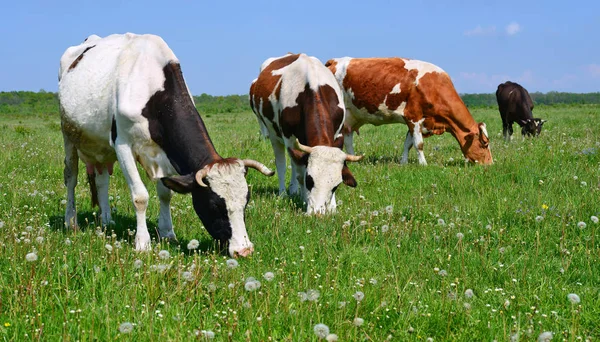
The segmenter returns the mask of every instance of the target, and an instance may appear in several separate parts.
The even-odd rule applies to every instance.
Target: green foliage
[[[538,92],[530,93],[530,95],[535,105],[546,105],[569,104],[600,104],[600,92],[592,93],[574,93],[556,92],[543,93]],[[495,94],[462,94],[461,96],[464,102],[469,108],[482,107],[497,107],[497,102]]]
[[[92,208],[82,163],[76,193],[81,231],[75,232],[63,229],[64,201],[62,136],[58,130],[58,118],[33,117],[19,123],[20,114],[0,115],[0,252],[0,339],[11,341],[104,340],[145,341],[149,340],[192,341],[203,329],[215,332],[215,341],[318,341],[312,328],[322,322],[343,341],[396,341],[506,341],[516,334],[519,341],[535,341],[542,331],[552,331],[556,340],[598,340],[600,309],[600,227],[590,216],[600,216],[598,120],[600,105],[547,107],[549,120],[539,138],[503,142],[497,109],[472,109],[475,119],[487,123],[494,163],[488,167],[464,165],[459,146],[449,133],[424,140],[428,167],[419,166],[413,151],[408,165],[399,165],[406,129],[405,125],[365,126],[355,141],[355,149],[366,156],[361,162],[348,164],[359,184],[355,190],[342,185],[337,191],[338,213],[319,217],[305,216],[297,200],[277,196],[277,176],[269,178],[251,169],[247,173],[252,197],[245,212],[249,237],[255,245],[255,253],[231,269],[193,212],[190,196],[175,194],[172,201],[172,216],[179,244],[153,243],[153,252],[135,253],[131,230],[135,230],[135,214],[124,178],[117,165],[109,189],[115,224],[101,230],[96,209]],[[256,159],[275,169],[273,152],[269,142],[261,139],[255,116],[246,111],[205,117],[206,125],[220,155]],[[155,233],[159,204],[153,184],[146,179],[151,199],[147,214],[150,231]],[[262,281],[259,290],[247,292],[244,285],[250,276]],[[297,293],[318,290],[320,295],[312,302]],[[191,238],[200,240],[199,250],[186,250]],[[131,333],[119,331],[121,323],[133,322]],[[21,125],[33,133],[23,136],[12,128]],[[582,302],[571,304],[566,295],[576,293]],[[171,256],[163,260],[158,252],[169,249]],[[27,261],[27,254],[36,251],[37,261]],[[354,296],[358,290],[365,294],[360,303]],[[275,275],[271,282],[262,276],[269,271]],[[353,325],[356,317],[365,319],[360,327]],[[465,296],[466,289],[472,289],[474,297]]]

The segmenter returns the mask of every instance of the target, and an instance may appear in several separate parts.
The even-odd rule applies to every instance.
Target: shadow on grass
[[[135,232],[137,224],[135,217],[128,215],[121,215],[115,212],[111,217],[115,223],[104,228],[104,234],[114,233],[118,240],[125,240],[129,242],[133,248],[135,245]],[[205,238],[200,240],[196,251],[201,254],[210,254],[215,253],[227,256],[228,252],[227,243],[222,243],[211,238],[207,239]],[[77,218],[80,231],[94,230],[98,227],[102,227],[99,215],[95,212],[89,211],[77,212]],[[189,250],[187,247],[191,239],[172,241],[164,239],[161,242],[179,250],[185,254],[190,255],[194,254],[194,250]],[[50,217],[49,221],[50,229],[64,233],[67,233],[67,229],[64,224],[64,216],[55,215]],[[146,222],[150,236],[154,243],[160,241],[157,224],[151,221]]]

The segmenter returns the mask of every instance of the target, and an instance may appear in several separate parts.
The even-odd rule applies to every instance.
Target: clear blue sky
[[[438,65],[450,74],[458,91],[462,93],[493,93],[499,83],[508,79],[519,82],[531,91],[600,92],[600,1],[529,1],[525,0],[481,1],[397,1],[352,0],[343,2],[327,1],[238,1],[108,1],[38,1],[18,0],[3,2],[0,6],[0,91],[25,90],[57,91],[57,73],[60,56],[68,46],[80,44],[90,33],[104,36],[114,33],[152,33],[162,36],[181,61],[186,81],[193,94],[207,93],[212,95],[247,94],[250,82],[257,77],[259,66],[266,58],[292,52],[303,52],[325,61],[333,57],[401,56],[428,61]]]

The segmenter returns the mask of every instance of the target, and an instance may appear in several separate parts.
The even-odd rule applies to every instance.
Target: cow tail
[[[87,176],[90,187],[91,194],[92,208],[96,207],[94,206],[99,206],[98,195],[95,177],[96,179],[96,175],[95,173],[89,174],[88,172]]]

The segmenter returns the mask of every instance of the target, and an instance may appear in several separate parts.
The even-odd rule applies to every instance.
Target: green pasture
[[[418,166],[414,149],[408,165],[399,166],[406,129],[404,125],[364,126],[355,141],[355,150],[366,158],[349,166],[358,183],[358,188],[338,187],[338,213],[321,217],[306,217],[297,199],[277,197],[277,176],[269,178],[251,169],[247,178],[252,196],[246,212],[246,224],[256,252],[249,258],[237,260],[237,268],[216,246],[193,211],[190,196],[175,195],[172,202],[173,220],[179,244],[155,241],[151,253],[136,253],[132,244],[135,216],[128,189],[118,166],[111,178],[110,193],[115,225],[103,231],[92,206],[82,163],[76,193],[81,231],[75,232],[63,229],[66,192],[63,182],[63,150],[59,119],[56,113],[0,113],[0,339],[7,341],[180,341],[213,339],[217,341],[318,341],[314,328],[320,322],[343,341],[535,341],[542,332],[552,332],[555,341],[599,340],[600,334],[600,228],[591,217],[600,215],[600,105],[536,106],[535,115],[548,120],[539,139],[522,139],[516,124],[514,140],[508,145],[501,136],[501,122],[497,109],[471,109],[474,118],[487,123],[494,164],[488,167],[465,165],[458,145],[449,133],[425,139],[426,167]],[[255,116],[250,112],[202,114],[211,137],[221,155],[255,159],[275,170],[273,151],[268,141],[261,139]],[[159,205],[154,186],[145,177],[151,197],[147,221],[154,238]],[[187,250],[189,241],[199,240],[199,249]],[[260,281],[260,285],[247,281],[250,276]],[[263,276],[268,272],[274,273],[270,281]]]

